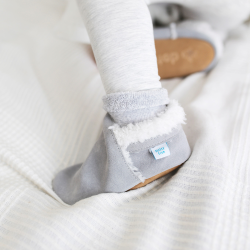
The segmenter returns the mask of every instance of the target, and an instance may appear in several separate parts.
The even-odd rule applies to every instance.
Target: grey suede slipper
[[[187,160],[191,153],[189,145],[181,126],[185,119],[185,114],[183,110],[176,101],[169,101],[166,89],[156,89],[147,91],[118,93],[106,95],[103,99],[104,105],[104,109],[108,112],[103,121],[102,133],[87,159],[83,164],[78,164],[65,169],[58,173],[53,181],[53,189],[65,203],[72,204],[82,199],[102,193],[119,192],[124,192],[131,189],[142,186],[155,176],[160,176],[160,174],[178,166]]]

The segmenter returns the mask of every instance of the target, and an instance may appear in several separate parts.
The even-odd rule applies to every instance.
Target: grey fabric
[[[168,92],[165,88],[160,88],[158,89],[154,89],[146,90],[135,92],[129,92],[115,93],[109,94],[103,97],[103,108],[111,115],[115,122],[121,125],[125,125],[129,123],[134,123],[149,119],[153,117],[158,113],[164,110],[166,106],[165,105],[169,103]]]
[[[160,89],[154,89],[146,90],[135,92],[125,92],[115,93],[109,94],[103,97],[103,108],[108,112],[116,112],[134,110],[146,108],[154,107],[169,103],[168,92],[167,90],[163,88],[158,88]]]
[[[119,192],[123,192],[140,183],[140,180],[133,173],[127,165],[119,147],[115,139],[113,132],[107,128],[114,123],[109,114],[107,114],[104,119],[103,124],[103,130],[101,135],[84,164],[79,164],[65,169],[58,173],[53,181],[53,189],[64,202],[68,204],[73,204],[80,200],[100,193]]]
[[[179,128],[173,130],[170,134],[158,137],[148,140],[143,143],[139,142],[128,147],[128,150],[130,154],[130,157],[144,177],[149,178],[162,172],[166,170],[170,169],[183,163],[189,158],[191,151],[186,137],[181,126],[177,127]],[[157,160],[153,157],[152,153],[149,152],[149,149],[166,142],[170,150],[170,155],[165,158]]]
[[[214,50],[215,54],[215,56],[213,60],[207,68],[202,71],[206,72],[210,70],[215,66],[218,61],[219,57],[219,55],[217,47],[214,42],[214,41],[204,34],[196,31],[182,28],[176,27],[176,30],[177,38],[190,38],[202,40],[206,41],[206,42],[210,43]],[[165,27],[163,28],[155,28],[154,31],[154,38],[157,39],[172,39],[172,36],[171,31],[169,27]]]
[[[103,122],[102,133],[87,159],[83,164],[79,164],[65,169],[58,173],[53,181],[53,189],[62,200],[68,204],[73,204],[78,201],[85,198],[102,193],[117,192],[123,192],[128,190],[138,184],[142,181],[138,174],[137,169],[142,176],[149,178],[161,172],[179,165],[187,160],[190,154],[190,149],[185,135],[181,127],[173,128],[171,132],[163,136],[157,136],[144,141],[143,143],[137,142],[129,145],[127,149],[134,166],[136,170],[131,168],[128,161],[125,157],[112,129],[109,129],[115,122],[111,116],[107,113]],[[156,161],[154,157],[149,151],[150,148],[163,142],[167,142],[170,149],[170,156]],[[147,92],[145,99],[149,96]],[[146,103],[146,100],[139,100],[142,101]],[[131,100],[131,96],[128,98]]]
[[[155,107],[140,109],[136,110],[132,110],[117,112],[110,112],[109,114],[111,115],[115,122],[122,126],[131,123],[135,123],[152,118],[153,117],[157,114],[165,110],[166,106],[167,105],[162,105],[160,106]],[[168,101],[168,99],[165,100]]]

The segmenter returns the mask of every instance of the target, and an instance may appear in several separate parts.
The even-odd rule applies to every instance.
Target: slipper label
[[[166,157],[170,155],[170,151],[168,146],[167,143],[164,143],[162,144],[150,149],[150,150],[154,156],[154,157],[156,160]]]

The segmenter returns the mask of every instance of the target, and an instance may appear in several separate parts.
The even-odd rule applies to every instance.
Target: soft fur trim
[[[185,123],[185,113],[182,107],[178,105],[178,101],[172,100],[164,111],[160,113],[152,119],[147,120],[133,124],[129,124],[121,128],[117,123],[109,127],[113,132],[116,138],[118,144],[121,148],[122,153],[126,161],[130,168],[137,177],[144,183],[145,179],[139,171],[133,164],[132,160],[128,151],[127,152],[127,148],[131,143],[142,142],[149,139],[159,136],[163,135],[168,134],[175,128],[180,124]]]
[[[117,124],[115,124],[108,129],[112,129],[116,137],[118,144],[122,147],[127,148],[129,144],[139,142],[144,142],[144,141],[154,137],[170,133],[173,128],[177,127],[178,124],[183,124],[185,120],[185,113],[182,107],[178,105],[178,101],[172,100],[163,112],[159,113],[157,116],[152,119],[143,121],[135,124],[128,124],[127,126],[121,127]]]

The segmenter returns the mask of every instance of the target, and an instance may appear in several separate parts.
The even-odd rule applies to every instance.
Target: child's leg
[[[157,88],[162,88],[159,79],[155,51],[152,23],[148,8],[143,0],[78,0],[80,10],[85,22],[88,31],[100,74],[107,94],[116,92],[129,91],[136,91]]]
[[[121,192],[140,187],[154,180],[171,171],[187,160],[190,154],[190,148],[185,135],[180,125],[185,119],[184,110],[175,102],[169,102],[167,90],[161,88],[157,71],[157,65],[154,45],[153,32],[150,16],[146,5],[143,0],[78,0],[89,34],[99,70],[107,95],[103,98],[104,108],[108,113],[103,120],[102,134],[84,163],[70,167],[59,172],[53,181],[53,189],[66,203],[72,204],[80,200],[100,193]]]

